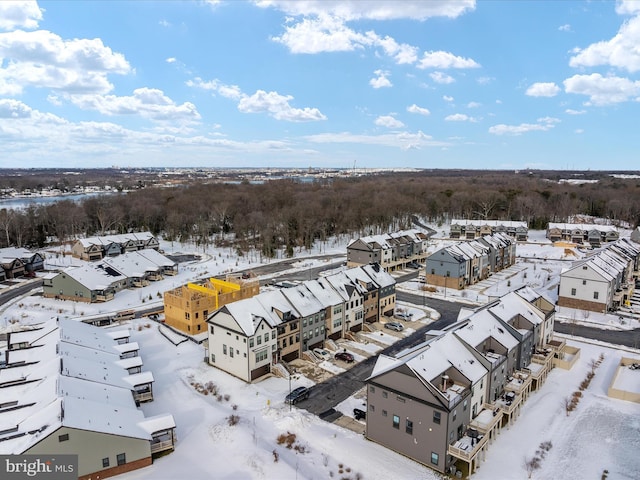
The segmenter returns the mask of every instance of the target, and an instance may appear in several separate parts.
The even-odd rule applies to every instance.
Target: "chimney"
[[[446,392],[447,388],[447,382],[449,378],[449,376],[445,374],[445,375],[442,376],[442,392]]]

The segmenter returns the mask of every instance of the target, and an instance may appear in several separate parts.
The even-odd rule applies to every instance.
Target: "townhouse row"
[[[117,256],[126,253],[146,249],[159,250],[159,240],[150,232],[133,232],[135,233],[95,236],[77,240],[72,247],[72,255],[83,260],[94,261],[100,260],[104,258]]]
[[[9,247],[0,249],[0,281],[4,281],[8,279],[18,278],[27,275],[33,275],[33,272],[43,270],[44,266],[44,255],[37,252],[32,252],[26,248]]]
[[[485,455],[488,445],[504,426],[508,426],[519,414],[521,406],[533,390],[540,388],[552,368],[555,355],[559,359],[565,355],[566,344],[553,338],[555,308],[552,303],[528,287],[524,287],[475,310],[461,309],[458,321],[443,331],[430,331],[423,343],[392,356],[380,355],[367,381],[367,413],[366,438],[413,459],[439,472],[451,474],[471,474]]]
[[[385,271],[392,271],[405,268],[411,264],[423,263],[428,255],[427,250],[430,234],[414,229],[392,233],[361,237],[350,242],[347,246],[347,266],[351,268],[377,262]]]
[[[342,272],[304,282],[296,286],[263,292],[253,297],[226,304],[208,316],[208,351],[206,356],[209,364],[248,382],[256,381],[271,373],[273,366],[282,361],[286,362],[302,357],[304,353],[314,348],[323,347],[326,339],[333,340],[346,337],[363,329],[363,324],[377,321],[380,317],[393,315],[396,300],[395,279],[377,264],[373,264],[346,270]]]
[[[604,243],[616,242],[620,238],[618,230],[615,226],[611,225],[583,224],[557,223],[549,223],[546,233],[546,237],[553,242],[560,241],[566,241],[578,244],[589,244],[594,247],[599,247]]]
[[[473,240],[460,242],[444,247],[427,257],[426,262],[426,283],[447,288],[461,289],[485,279],[493,273],[513,265],[516,261],[516,241],[508,235],[500,233],[496,233]]]
[[[101,263],[68,268],[60,272],[51,272],[43,275],[43,293],[44,297],[92,303],[112,300],[117,292],[127,288],[143,287],[149,285],[151,281],[159,281],[167,275],[175,275],[178,271],[177,263],[166,257],[153,249],[146,249],[126,253],[116,258],[104,258]]]
[[[153,400],[153,373],[143,370],[138,343],[129,341],[129,330],[105,330],[77,321],[55,319],[40,325],[10,332],[0,352],[0,453],[16,455],[29,454],[78,454],[78,479],[104,478],[149,465],[155,456],[173,450],[176,439],[174,418],[168,413],[146,418],[138,404]]]
[[[636,281],[640,278],[640,245],[625,238],[594,251],[587,257],[572,263],[571,267],[561,273],[558,291],[558,306],[604,313],[616,310],[622,306],[628,305],[635,288]]]
[[[498,233],[503,233],[513,238],[518,241],[526,241],[528,238],[528,227],[527,222],[517,221],[491,220],[478,220],[452,219],[450,226],[450,238],[470,240]]]

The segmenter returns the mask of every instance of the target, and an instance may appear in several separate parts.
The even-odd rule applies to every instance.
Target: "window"
[[[387,410],[382,410],[382,415],[383,417],[387,417]]]
[[[102,459],[102,464],[103,468],[105,468],[109,467],[109,459],[110,458],[106,457]]]
[[[440,424],[441,422],[441,412],[435,411],[433,413],[433,422],[436,424]]]
[[[383,398],[387,398],[388,397],[388,393],[387,391],[383,391],[382,394]]]
[[[466,411],[468,403],[468,401],[466,398],[463,403],[463,410]]]
[[[452,418],[455,423],[457,415],[457,410],[454,410],[453,413]]]
[[[257,345],[261,345],[262,341],[262,339],[261,335],[259,335],[255,338],[257,338]]]
[[[214,327],[212,326],[210,326],[210,332],[212,336],[214,333]]]
[[[587,281],[586,280],[582,280],[582,285],[586,285]]]
[[[576,295],[576,290],[577,289],[573,288],[571,290],[571,295],[574,296]]]
[[[255,339],[251,338],[249,340],[249,347],[254,347],[254,340]]]
[[[393,428],[398,429],[399,429],[399,426],[400,420],[398,415],[393,415]]]
[[[289,337],[289,344],[290,346],[293,345],[294,341],[293,342],[294,338],[293,336]],[[297,341],[299,341],[299,336],[296,336]]]
[[[59,442],[69,441],[69,434],[63,434],[58,436]]]
[[[439,456],[437,453],[433,452],[431,454],[431,462],[432,464],[437,466],[439,461]]]
[[[375,388],[374,386],[370,386],[369,390],[371,394],[372,393],[375,393]]]
[[[272,340],[276,338],[276,332],[274,329],[271,334],[271,338]]]
[[[407,434],[412,434],[413,432],[413,422],[408,419],[406,419],[406,427],[405,429]]]
[[[119,453],[121,454],[117,454],[117,465],[124,465],[126,462],[126,454],[124,453]]]
[[[369,404],[369,408],[371,412],[374,412],[375,410],[375,405],[371,404],[370,406]]]
[[[215,354],[211,354],[211,363],[215,363]]]
[[[598,299],[599,295],[599,292],[598,291],[594,291],[593,296],[594,299]]]
[[[397,396],[397,401],[402,402],[400,403],[405,403],[406,401],[407,400],[403,397],[399,396]]]
[[[230,357],[233,358],[234,356],[234,351],[233,347],[230,347],[229,352]]]
[[[275,351],[277,346],[276,344],[272,344],[272,351]]]
[[[223,354],[226,355],[227,355],[227,347],[224,343],[223,345]]]
[[[255,356],[255,362],[258,363],[263,361],[267,359],[267,350],[263,350],[261,351],[256,353]]]
[[[268,343],[269,339],[269,334],[267,333],[265,334],[264,335],[264,342],[267,343]]]
[[[305,317],[303,320],[303,327],[306,327],[307,325],[307,320]]]

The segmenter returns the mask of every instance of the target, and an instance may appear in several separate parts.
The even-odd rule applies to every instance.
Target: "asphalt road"
[[[303,408],[331,422],[342,414],[332,408],[352,395],[356,391],[364,387],[365,381],[371,374],[377,358],[377,354],[357,364],[347,370],[323,382],[311,387],[309,398],[296,404],[298,408]],[[403,350],[419,344],[423,342],[425,333],[431,330],[440,330],[455,322],[459,311],[463,304],[456,303],[433,299],[429,299],[428,305],[441,313],[440,319],[428,325],[423,326],[410,335],[399,340],[379,353],[391,356]],[[397,298],[403,301],[410,301],[419,305],[422,304],[422,296],[397,292]]]

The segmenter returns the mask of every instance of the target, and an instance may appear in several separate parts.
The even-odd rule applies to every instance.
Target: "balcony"
[[[112,300],[114,298],[114,294],[112,293],[106,293],[104,294],[96,294],[96,301],[100,302],[104,302]]]
[[[134,394],[134,400],[137,402],[142,403],[146,402],[153,401],[153,392],[151,391],[146,391],[140,392],[136,391]]]
[[[497,426],[500,422],[502,417],[502,410],[497,406],[485,403],[483,406],[483,410],[472,420],[469,425],[483,435],[487,434]]]
[[[151,449],[151,454],[153,454],[168,450],[174,450],[174,444],[173,440],[159,441],[152,440],[150,445]]]

